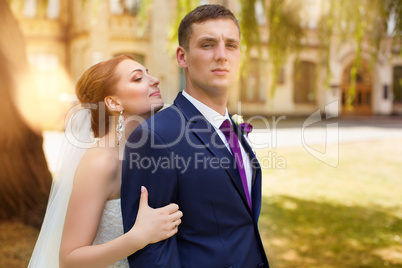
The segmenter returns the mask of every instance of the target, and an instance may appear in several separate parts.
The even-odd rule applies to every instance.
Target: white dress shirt
[[[227,109],[226,109],[224,117],[216,111],[211,108],[203,103],[199,101],[190,95],[183,89],[182,95],[192,103],[196,108],[208,121],[214,128],[231,154],[232,154],[228,141],[223,133],[220,129],[221,124],[227,119],[232,123],[229,117]],[[251,192],[252,172],[251,161],[243,146],[239,140],[239,142],[241,151],[244,164],[244,167],[246,175],[250,199],[251,199]]]

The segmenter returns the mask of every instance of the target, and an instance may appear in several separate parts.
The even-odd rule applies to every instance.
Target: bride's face
[[[132,115],[148,115],[151,111],[155,112],[161,109],[164,104],[160,94],[159,85],[160,81],[156,78],[150,75],[149,74],[146,68],[137,62],[127,59],[119,63],[115,70],[119,78],[116,88],[116,96],[119,98],[124,109],[124,113],[129,116]]]

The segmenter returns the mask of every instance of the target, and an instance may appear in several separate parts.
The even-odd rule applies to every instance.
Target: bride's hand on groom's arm
[[[144,247],[149,244],[158,242],[166,239],[176,234],[178,230],[178,226],[181,222],[181,218],[183,214],[179,209],[178,204],[172,204],[156,209],[149,207],[148,202],[148,192],[146,188],[142,186],[141,189],[141,194],[138,213],[134,225],[128,233],[133,235],[133,239],[137,240],[136,243],[141,242]]]

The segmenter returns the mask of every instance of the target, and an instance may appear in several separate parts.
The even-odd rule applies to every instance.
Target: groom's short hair
[[[188,50],[189,46],[189,40],[192,33],[192,24],[206,22],[204,21],[215,19],[231,19],[235,24],[239,30],[239,36],[240,34],[240,28],[237,19],[231,11],[225,7],[221,5],[203,5],[199,6],[186,15],[182,20],[179,27],[178,32],[178,36],[179,46],[183,47],[184,49]]]

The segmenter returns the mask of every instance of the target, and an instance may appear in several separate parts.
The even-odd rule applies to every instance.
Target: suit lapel
[[[236,188],[249,212],[251,212],[247,202],[247,199],[242,184],[240,175],[236,167],[234,156],[229,151],[219,136],[215,129],[197,109],[180,93],[179,93],[174,103],[182,112],[190,125],[189,128],[198,138],[206,149],[212,153],[220,162],[221,166],[225,169]]]

